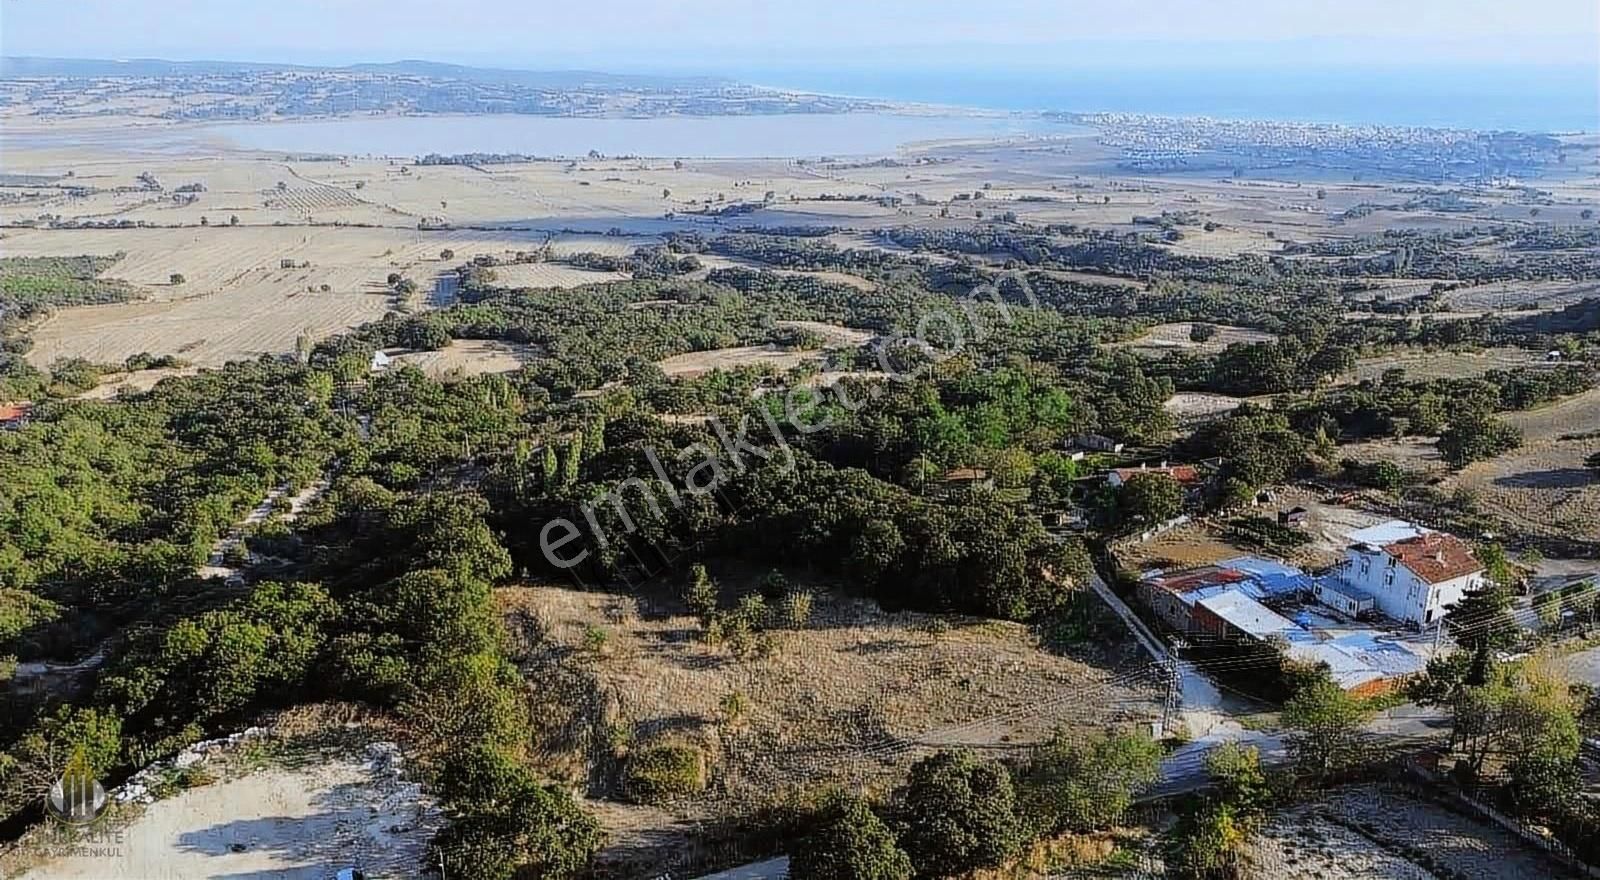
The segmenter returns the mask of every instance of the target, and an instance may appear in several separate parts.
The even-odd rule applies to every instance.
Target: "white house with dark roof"
[[[1378,611],[1392,618],[1425,627],[1437,622],[1466,592],[1479,588],[1483,582],[1484,567],[1467,544],[1454,536],[1398,520],[1349,533],[1350,543],[1338,573],[1339,579],[1370,598]]]

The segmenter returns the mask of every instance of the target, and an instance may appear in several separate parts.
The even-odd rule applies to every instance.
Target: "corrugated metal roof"
[[[1281,635],[1296,629],[1293,623],[1250,597],[1235,589],[1220,594],[1200,599],[1197,604],[1207,609],[1232,626],[1258,639],[1264,639],[1273,635]]]
[[[1393,520],[1381,524],[1353,531],[1347,534],[1348,540],[1352,543],[1381,546],[1427,534],[1433,531],[1415,524],[1398,520]]]
[[[1253,576],[1254,581],[1266,595],[1274,597],[1286,596],[1302,591],[1309,591],[1312,587],[1312,579],[1300,569],[1277,561],[1250,556],[1244,556],[1218,563],[1219,566],[1244,572]]]

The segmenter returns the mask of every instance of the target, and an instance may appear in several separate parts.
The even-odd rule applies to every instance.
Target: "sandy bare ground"
[[[1194,323],[1180,322],[1154,326],[1137,338],[1117,345],[1131,348],[1139,353],[1158,356],[1172,350],[1182,350],[1211,353],[1220,352],[1231,344],[1266,342],[1276,339],[1276,335],[1263,331],[1225,325],[1216,325],[1218,332],[1204,343],[1198,343],[1189,339]]]
[[[123,830],[118,855],[73,855],[47,859],[22,876],[34,880],[99,880],[167,878],[269,877],[290,880],[325,880],[344,867],[358,867],[370,877],[417,877],[431,834],[441,825],[441,817],[413,783],[399,782],[357,759],[331,761],[298,769],[265,769],[246,776],[188,790],[145,807]]]
[[[454,376],[469,376],[513,372],[521,367],[533,355],[529,347],[496,341],[463,339],[456,340],[444,350],[407,353],[394,357],[395,363],[414,365],[432,377],[438,379]]]
[[[675,355],[656,363],[668,377],[691,377],[720,369],[759,364],[769,364],[781,370],[791,368],[807,361],[820,359],[821,351],[797,351],[782,349],[772,345],[744,346]]]

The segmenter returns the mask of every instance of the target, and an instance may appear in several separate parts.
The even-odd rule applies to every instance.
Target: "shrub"
[[[912,875],[912,864],[907,854],[898,847],[890,830],[863,799],[839,793],[824,807],[818,828],[805,838],[791,857],[789,876],[795,880],[908,880]]]
[[[935,754],[916,763],[896,797],[898,818],[904,831],[900,839],[919,877],[949,877],[980,868],[994,866],[1017,853],[1023,842],[1023,829],[1016,810],[1013,787],[1008,771],[996,761],[976,759],[970,752],[945,752]]]
[[[705,789],[707,782],[707,760],[703,752],[694,746],[678,743],[649,746],[629,756],[624,769],[623,780],[624,792],[629,799],[639,803],[656,804],[678,797],[699,793]]]
[[[792,629],[803,629],[809,621],[812,613],[813,603],[813,595],[808,591],[798,590],[787,593],[781,601],[778,612],[779,619],[782,626]]]

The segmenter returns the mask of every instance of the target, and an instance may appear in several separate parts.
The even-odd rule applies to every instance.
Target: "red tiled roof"
[[[988,472],[981,468],[957,468],[949,471],[945,474],[943,479],[948,482],[964,482],[981,481],[988,478]]]
[[[1191,465],[1177,465],[1168,467],[1134,468],[1122,468],[1114,469],[1115,473],[1125,482],[1132,477],[1142,474],[1155,474],[1167,476],[1182,484],[1198,482],[1200,478],[1197,468]]]
[[[1469,546],[1454,536],[1442,533],[1433,532],[1385,545],[1383,549],[1426,583],[1433,584],[1453,579],[1482,570],[1484,566],[1477,560]]]
[[[7,422],[22,418],[32,409],[32,404],[27,402],[12,403],[0,404],[0,422]]]
[[[1200,568],[1179,571],[1147,578],[1149,583],[1162,589],[1181,594],[1207,586],[1236,583],[1246,580],[1249,576],[1245,573],[1235,569],[1212,566],[1205,566]]]

